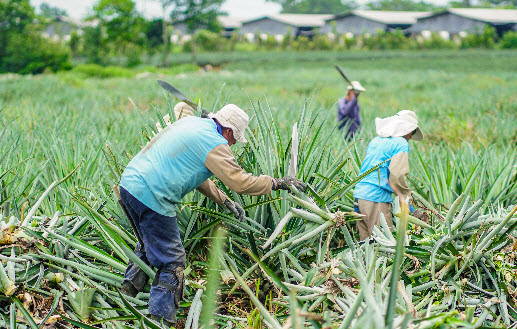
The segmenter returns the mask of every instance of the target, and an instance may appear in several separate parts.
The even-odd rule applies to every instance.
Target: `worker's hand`
[[[414,217],[415,217],[421,220],[425,220],[426,218],[425,214],[422,210],[418,209],[417,209],[413,211],[411,215]]]
[[[229,210],[232,212],[237,220],[241,220],[243,219],[245,215],[245,211],[241,205],[240,204],[229,199],[224,200],[224,204],[227,208]]]
[[[280,190],[278,189],[286,190],[290,191],[289,185],[293,185],[298,191],[305,192],[307,188],[307,184],[302,181],[302,180],[294,178],[295,177],[287,176],[289,177],[279,178],[275,180],[276,184],[274,184],[273,189],[274,190]]]

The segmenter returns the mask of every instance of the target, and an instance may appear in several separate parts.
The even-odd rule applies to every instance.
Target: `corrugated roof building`
[[[421,33],[425,31],[436,32],[440,32],[445,31],[452,35],[458,34],[462,32],[473,33],[481,33],[485,25],[493,26],[500,35],[509,30],[516,30],[517,18],[517,10],[505,9],[464,8],[455,8],[435,13],[426,17],[422,17],[408,30],[413,33]]]
[[[335,17],[327,19],[324,25],[320,30],[321,33],[333,33],[333,22],[335,22],[335,32],[341,34],[350,33],[357,35],[365,33],[374,34],[379,30],[388,31],[399,29],[405,30],[412,26],[416,22],[418,18],[430,15],[430,12],[400,11],[385,11],[363,10],[354,10],[337,15]]]
[[[218,16],[217,19],[222,29],[222,35],[229,37],[237,29],[241,27],[243,19],[241,18],[226,16]],[[183,36],[189,34],[186,24],[183,22],[178,22],[173,24],[174,29],[180,32]]]
[[[333,15],[305,14],[277,14],[273,15],[265,16],[242,22],[242,26],[240,30],[240,34],[263,34],[279,36],[285,35],[290,31],[291,35],[295,37],[300,35],[311,36],[313,35],[316,29],[322,27],[327,19],[333,17]]]

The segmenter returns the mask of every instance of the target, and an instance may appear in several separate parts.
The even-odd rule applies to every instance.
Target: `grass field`
[[[136,243],[111,193],[111,186],[118,181],[120,171],[145,143],[159,117],[171,111],[176,101],[161,91],[155,79],[164,79],[213,112],[229,102],[253,110],[249,146],[236,145],[234,151],[243,168],[256,174],[263,173],[277,177],[286,175],[290,153],[290,129],[296,121],[300,130],[299,177],[311,183],[318,195],[316,204],[326,212],[350,211],[352,190],[367,143],[374,135],[374,120],[408,108],[416,112],[427,139],[421,143],[410,143],[410,185],[432,212],[429,232],[411,226],[413,246],[399,262],[406,271],[414,256],[423,265],[420,272],[401,274],[416,308],[414,319],[458,321],[496,326],[514,321],[516,279],[500,279],[516,272],[512,261],[489,259],[487,272],[471,252],[484,253],[494,257],[513,241],[513,207],[517,201],[517,70],[517,51],[469,51],[249,53],[198,54],[198,59],[215,67],[209,71],[193,69],[184,53],[173,59],[177,69],[130,72],[124,77],[87,77],[78,71],[36,76],[0,76],[0,100],[2,131],[0,138],[0,203],[5,222],[12,216],[21,222],[7,228],[35,226],[32,238],[45,247],[19,246],[14,239],[2,241],[2,258],[37,254],[26,267],[11,260],[1,272],[19,277],[13,281],[29,293],[44,296],[52,280],[42,278],[50,272],[61,272],[97,292],[86,304],[98,308],[83,313],[70,302],[88,288],[61,283],[53,287],[67,300],[61,314],[75,321],[99,321],[126,315],[131,326],[138,326],[138,317],[113,290],[132,254],[120,245],[131,247]],[[380,318],[395,316],[401,328],[406,313],[411,313],[410,303],[398,294],[397,310],[380,311],[392,297],[388,277],[393,259],[383,255],[376,264],[371,261],[386,249],[353,246],[357,234],[339,229],[307,238],[305,245],[286,247],[285,253],[265,255],[301,232],[315,230],[326,219],[290,221],[271,249],[259,250],[255,244],[264,243],[297,201],[279,193],[270,197],[231,196],[248,207],[249,224],[235,223],[217,207],[197,194],[187,196],[178,217],[188,257],[190,283],[180,317],[186,317],[201,279],[208,278],[207,291],[215,287],[213,275],[205,275],[204,269],[218,264],[238,278],[238,273],[252,277],[260,300],[276,318],[270,319],[247,292],[239,289],[237,297],[225,297],[224,313],[254,326],[276,327],[275,321],[282,323],[295,308],[321,314],[321,325],[339,320],[358,327],[379,327]],[[359,97],[365,127],[355,144],[347,143],[336,129],[336,101],[344,95],[346,85],[332,64],[338,63],[352,80],[359,80],[368,91]],[[335,305],[350,312],[356,307],[373,312],[373,319],[338,317],[333,299],[328,299],[311,280],[311,266],[326,267],[333,255],[349,268],[340,272],[344,280],[360,280],[343,291]],[[226,222],[229,251],[222,256],[208,250],[217,225]],[[299,279],[313,286],[302,296],[276,295],[283,287],[277,276],[300,289]],[[22,302],[0,296],[0,307],[5,311],[0,321],[11,324],[8,309],[21,310]],[[471,280],[489,294],[464,297],[468,289],[455,287],[464,279]],[[353,301],[376,285],[382,286],[376,304],[367,298],[361,306]],[[99,272],[73,271],[75,265],[59,260],[68,254],[71,261],[99,266]],[[86,241],[112,256],[102,260],[94,247],[70,245],[66,239]],[[476,298],[505,300],[485,307],[491,314],[474,307]],[[250,246],[253,254],[264,261],[263,271],[251,270],[257,264],[246,250]],[[38,223],[53,231],[50,239],[37,229]],[[504,289],[482,277],[494,274]],[[427,286],[437,273],[441,276],[435,287]],[[388,242],[396,239],[389,232],[381,232]],[[477,212],[484,224],[468,218]],[[440,288],[456,289],[456,298]],[[421,328],[437,324],[415,321]],[[429,241],[447,246],[435,250]],[[42,318],[46,315],[29,310],[30,315]],[[366,275],[373,264],[378,273]],[[146,302],[130,301],[142,309]],[[222,325],[230,318],[216,318]],[[56,181],[60,185],[44,193]],[[394,255],[403,255],[398,245]],[[225,295],[233,284],[224,287]],[[361,265],[352,259],[364,259]],[[74,171],[66,181],[59,181]],[[326,250],[322,241],[329,241]]]

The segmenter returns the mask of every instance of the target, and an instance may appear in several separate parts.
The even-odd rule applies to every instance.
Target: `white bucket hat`
[[[404,110],[399,112],[395,115],[387,118],[375,118],[376,130],[377,134],[381,137],[402,137],[415,130],[416,130],[412,137],[416,141],[421,141],[424,137],[423,133],[418,125],[418,120],[417,115],[412,111],[408,110]]]
[[[234,134],[234,138],[238,141],[243,143],[247,143],[244,133],[248,125],[249,121],[249,116],[241,109],[237,106],[233,104],[228,104],[220,110],[214,114],[212,112],[207,116],[210,118],[216,119],[220,125],[226,128],[231,128]]]
[[[360,83],[357,81],[351,81],[351,87],[350,85],[346,88],[349,90],[357,90],[363,92],[367,91],[366,90],[366,89],[362,87]]]

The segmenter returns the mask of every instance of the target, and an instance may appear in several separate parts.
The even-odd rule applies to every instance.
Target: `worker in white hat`
[[[132,222],[143,245],[138,245],[134,253],[146,263],[159,269],[151,288],[149,303],[149,312],[154,319],[170,325],[176,322],[176,311],[183,292],[183,274],[186,258],[177,223],[175,207],[186,194],[196,189],[214,202],[225,206],[239,220],[243,220],[245,212],[241,205],[233,201],[209,179],[213,174],[224,184],[239,194],[256,195],[263,195],[279,189],[290,190],[289,186],[293,185],[299,190],[305,191],[307,185],[300,180],[290,177],[276,179],[266,175],[256,176],[246,172],[237,164],[230,147],[238,141],[246,144],[245,132],[249,121],[248,115],[236,105],[228,104],[214,114],[209,114],[209,118],[202,118],[194,116],[178,117],[179,119],[159,132],[130,162],[122,174],[120,185],[120,198]],[[134,296],[145,287],[148,277],[137,264],[129,263],[121,289],[123,293]],[[182,110],[190,110],[181,104]]]
[[[360,113],[360,107],[358,102],[358,98],[361,92],[365,92],[367,90],[362,87],[358,81],[352,81],[351,84],[347,88],[347,95],[338,101],[338,128],[342,129],[346,127],[347,131],[346,136],[347,139],[352,139],[353,137],[361,128],[362,121]]]
[[[356,222],[361,240],[367,239],[371,235],[374,226],[380,224],[380,214],[383,214],[388,225],[392,227],[392,221],[391,206],[393,193],[399,197],[400,202],[407,202],[411,192],[407,182],[407,176],[409,172],[409,140],[422,141],[423,134],[418,124],[418,119],[415,113],[409,110],[399,111],[396,115],[383,119],[375,118],[377,136],[368,145],[365,158],[360,169],[360,175],[380,164],[379,169],[374,171],[358,182],[355,186],[354,195],[356,211],[366,216],[360,221]],[[418,218],[423,214],[418,210],[413,214]]]

